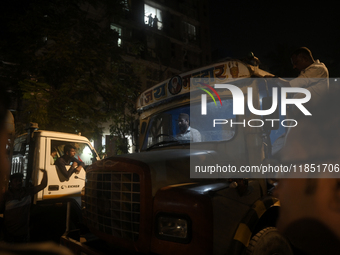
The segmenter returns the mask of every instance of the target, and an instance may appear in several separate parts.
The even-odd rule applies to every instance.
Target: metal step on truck
[[[270,195],[269,189],[273,187],[263,172],[251,173],[252,166],[258,166],[271,157],[272,151],[282,146],[281,139],[287,128],[284,115],[280,115],[280,97],[275,82],[260,77],[271,76],[267,72],[242,61],[231,59],[173,77],[152,87],[141,93],[136,106],[139,114],[138,127],[138,153],[111,157],[95,163],[87,168],[85,188],[82,198],[84,224],[87,228],[66,233],[61,239],[61,244],[69,248],[76,254],[161,254],[165,255],[198,254],[292,254],[289,243],[276,231],[275,224],[279,210],[279,201]],[[256,114],[256,109],[263,111],[268,110],[262,117]],[[277,109],[271,106],[274,101],[279,102]],[[244,110],[241,115],[238,110]]]

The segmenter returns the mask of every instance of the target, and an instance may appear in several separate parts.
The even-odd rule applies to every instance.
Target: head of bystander
[[[281,206],[279,219],[277,225],[278,229],[285,234],[295,247],[307,254],[339,254],[338,250],[340,245],[340,179],[334,175],[334,170],[339,172],[340,156],[340,152],[339,148],[340,140],[340,116],[339,112],[340,106],[340,93],[333,93],[333,94],[323,98],[318,105],[309,110],[313,116],[304,116],[297,120],[299,124],[290,130],[286,143],[280,154],[280,159],[283,164],[301,164],[310,168],[313,166],[321,171],[310,172],[304,176],[299,176],[292,174],[287,178],[283,178],[279,179],[278,185],[274,194],[280,199]]]

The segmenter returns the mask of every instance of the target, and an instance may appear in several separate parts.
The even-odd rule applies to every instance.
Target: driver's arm
[[[70,161],[73,162],[72,167],[75,168],[78,173],[80,172],[81,168],[84,168],[85,166],[84,162],[81,161],[76,158],[74,158]]]
[[[76,165],[72,165],[68,171],[67,172],[66,165],[68,165],[62,157],[59,157],[55,163],[55,164],[62,175],[68,180],[71,175],[76,171],[75,167],[76,167]],[[77,168],[78,166],[77,164]]]

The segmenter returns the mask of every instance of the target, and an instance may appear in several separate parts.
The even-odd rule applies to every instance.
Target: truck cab
[[[137,153],[107,158],[88,167],[86,175],[85,193],[83,197],[85,222],[91,233],[108,243],[112,249],[149,254],[242,254],[264,254],[263,241],[275,243],[268,254],[272,254],[279,250],[292,255],[288,242],[275,230],[275,221],[278,215],[279,201],[268,193],[268,183],[264,177],[249,178],[243,175],[228,175],[221,173],[202,171],[198,175],[196,166],[235,166],[238,170],[241,166],[258,165],[272,155],[272,146],[285,132],[285,127],[281,125],[256,125],[249,120],[259,119],[264,123],[263,116],[256,116],[249,110],[242,116],[233,113],[233,96],[230,90],[218,90],[219,99],[206,101],[206,115],[202,117],[202,95],[207,93],[205,89],[213,86],[212,81],[223,84],[232,81],[242,91],[246,99],[251,95],[253,104],[256,109],[268,109],[267,101],[271,101],[273,84],[262,79],[256,79],[270,74],[258,68],[238,60],[229,60],[185,73],[171,78],[143,92],[138,99],[137,106],[139,116]],[[190,128],[198,130],[200,138],[184,137],[179,129],[178,120],[182,113],[190,116]],[[78,253],[92,250],[90,242],[78,242],[64,235],[61,242]],[[223,123],[233,121],[235,125],[213,125],[215,119],[221,119],[223,115]],[[281,121],[281,117],[276,113],[275,119]],[[248,87],[252,87],[252,94],[248,93]]]
[[[29,132],[18,137],[14,140],[13,153],[11,167],[11,174],[16,173],[22,173],[24,176],[24,185],[27,186],[31,185],[36,186],[42,181],[43,173],[38,169],[46,169],[48,177],[48,183],[46,188],[35,195],[34,200],[35,203],[46,202],[60,202],[71,199],[71,200],[77,202],[80,208],[81,201],[80,197],[82,188],[84,187],[85,177],[85,170],[83,169],[78,173],[72,175],[67,181],[62,175],[57,167],[54,163],[56,159],[64,154],[63,148],[67,144],[71,144],[77,148],[77,152],[76,157],[83,162],[87,166],[100,159],[99,157],[87,138],[79,135],[52,131],[38,130],[35,123],[30,128]],[[71,167],[66,166],[67,170]]]

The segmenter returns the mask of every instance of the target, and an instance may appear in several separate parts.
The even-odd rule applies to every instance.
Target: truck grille
[[[140,177],[138,173],[116,172],[101,172],[94,171],[87,173],[87,179],[85,191],[86,196],[85,201],[87,224],[92,227],[106,234],[134,241],[137,241],[139,235],[140,217]]]

